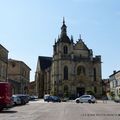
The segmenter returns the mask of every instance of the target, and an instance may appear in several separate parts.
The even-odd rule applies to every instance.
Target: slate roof
[[[120,72],[120,69],[119,71],[115,71],[114,73],[109,76],[110,77],[111,77]]]
[[[44,70],[50,67],[52,63],[52,57],[40,56],[39,57],[40,66],[41,70]]]
[[[68,43],[72,43],[71,42],[68,36],[66,35],[60,37],[60,42]]]

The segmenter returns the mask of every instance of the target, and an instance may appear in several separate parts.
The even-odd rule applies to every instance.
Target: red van
[[[0,82],[0,111],[4,109],[2,108],[8,108],[12,106],[12,88],[10,83],[6,82]]]

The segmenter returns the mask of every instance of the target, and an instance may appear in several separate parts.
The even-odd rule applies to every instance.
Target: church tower
[[[55,43],[53,47],[53,57],[51,69],[51,94],[53,94],[62,97],[69,97],[73,98],[84,94],[95,94],[96,96],[100,96],[101,92],[101,85],[100,87],[101,79],[101,56],[99,56],[93,57],[93,53],[91,49],[88,48],[81,38],[81,35],[80,37],[76,43],[73,42],[73,37],[69,38],[67,34],[67,27],[65,23],[65,19],[63,17],[63,24],[62,22],[61,32],[56,41],[55,39]]]
[[[73,50],[73,39],[70,39],[67,34],[67,27],[65,23],[65,19],[63,17],[63,24],[62,24],[60,36],[58,36],[57,42],[55,39],[55,43],[53,47],[54,48],[53,57],[52,72],[51,80],[54,80],[52,81],[53,83],[53,87],[51,87],[55,90],[53,90],[55,94],[59,94],[60,97],[62,95],[63,97],[63,86],[64,88],[63,83],[64,81],[68,81],[69,78],[70,80],[68,73],[69,75],[70,70],[69,68],[69,64],[72,62],[70,61]]]

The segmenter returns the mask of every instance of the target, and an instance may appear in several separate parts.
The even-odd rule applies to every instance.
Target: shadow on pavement
[[[8,113],[6,114],[11,113],[17,113],[17,111],[11,110],[2,110],[4,111],[0,111],[0,115],[2,113],[6,113],[4,114]]]

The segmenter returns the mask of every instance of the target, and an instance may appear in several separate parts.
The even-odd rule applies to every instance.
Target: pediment
[[[77,41],[77,43],[75,45],[75,49],[88,50],[90,50],[88,48],[82,40],[81,40]]]

